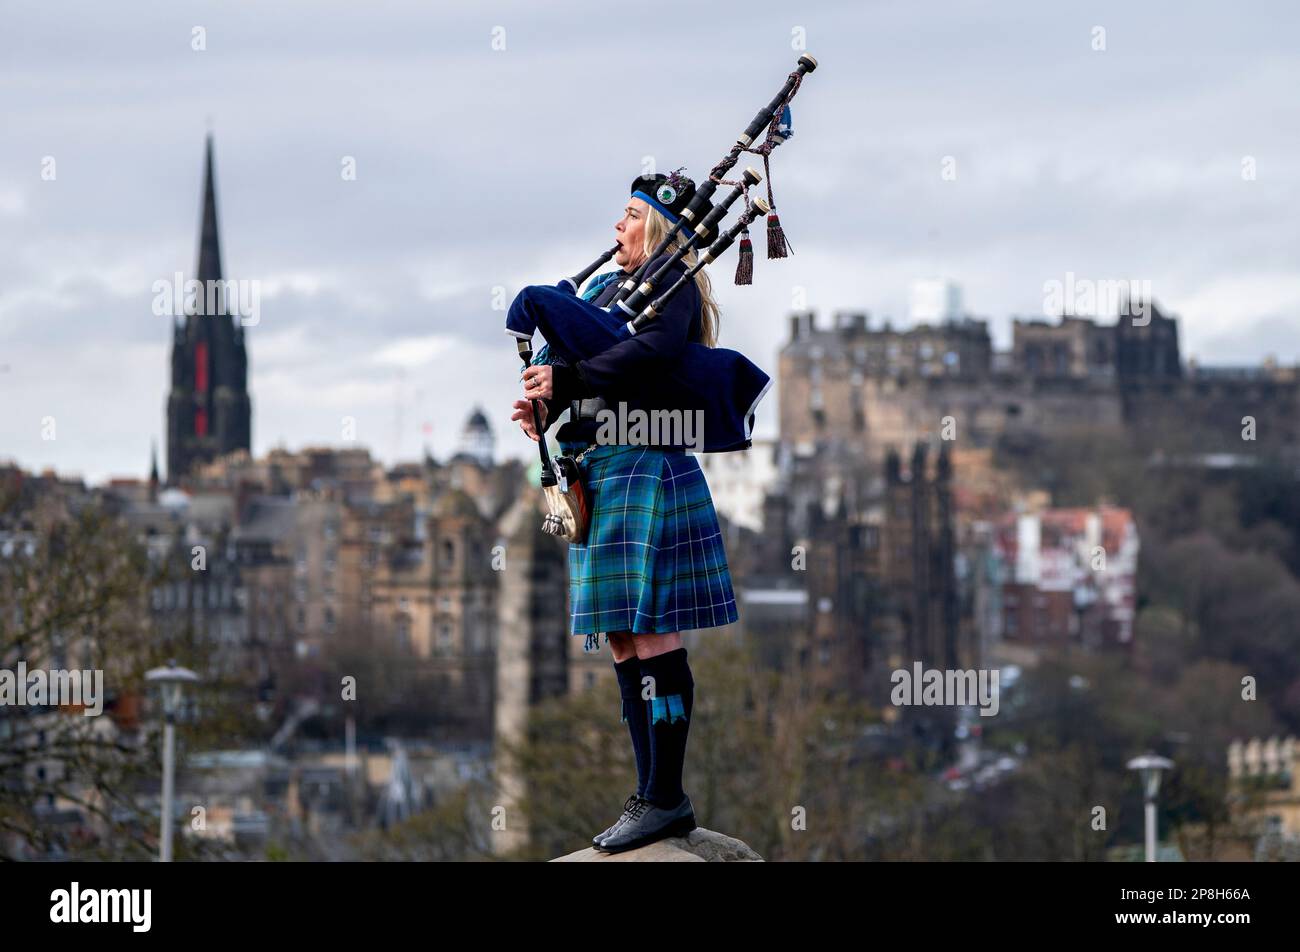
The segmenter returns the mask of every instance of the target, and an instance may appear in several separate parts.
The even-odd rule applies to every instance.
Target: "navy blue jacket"
[[[546,401],[548,425],[567,409],[571,400],[601,396],[610,410],[617,410],[619,401],[626,401],[630,408],[653,409],[652,402],[644,396],[650,388],[662,394],[664,386],[662,371],[681,355],[687,343],[702,341],[702,312],[698,290],[693,281],[688,283],[671,299],[666,308],[629,339],[621,341],[596,356],[569,366],[553,364],[554,396]],[[561,442],[594,442],[599,425],[597,420],[570,420],[562,426],[556,435]],[[657,294],[667,290],[684,272],[685,266],[679,261],[656,285]],[[606,307],[621,283],[620,279],[611,282],[592,303]],[[670,256],[666,255],[656,259],[646,274],[653,274]]]

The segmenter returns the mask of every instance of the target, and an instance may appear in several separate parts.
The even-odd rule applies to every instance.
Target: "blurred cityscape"
[[[1294,734],[1300,733],[1300,661],[1293,620],[1300,609],[1300,367],[1197,365],[1180,357],[1178,319],[1151,301],[1125,301],[1117,318],[1015,319],[1010,351],[994,350],[987,321],[965,312],[957,286],[921,287],[907,328],[859,313],[792,313],[777,367],[779,436],[742,453],[700,456],[724,527],[741,614],[738,625],[686,634],[701,687],[686,776],[705,825],[743,838],[770,859],[1140,859],[1142,793],[1124,761],[1150,748],[1176,762],[1161,795],[1161,859],[1293,859],[1300,855],[1300,794]],[[173,658],[201,675],[178,721],[177,858],[446,859],[539,858],[578,848],[621,799],[633,775],[608,656],[568,634],[566,549],[543,532],[534,469],[498,456],[496,416],[478,410],[464,422],[459,452],[385,467],[359,444],[250,452],[253,409],[244,328],[225,315],[175,320],[165,470],[100,485],[0,464],[0,668],[104,669],[106,715],[88,719],[74,706],[0,706],[0,858],[149,859],[157,849],[160,714],[142,673]],[[974,704],[906,707],[892,701],[893,671],[923,669],[999,671],[1000,710],[985,718]],[[222,279],[220,239],[209,164],[197,272],[199,281]],[[790,829],[796,808],[807,810],[807,831]]]

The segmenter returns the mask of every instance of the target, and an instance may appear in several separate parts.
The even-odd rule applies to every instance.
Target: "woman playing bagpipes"
[[[595,848],[615,853],[696,828],[694,809],[681,784],[695,686],[680,632],[732,624],[739,616],[717,514],[701,468],[679,439],[638,441],[620,425],[620,441],[608,439],[609,410],[693,412],[703,432],[686,440],[694,451],[723,452],[749,448],[756,406],[771,385],[771,377],[738,352],[716,347],[719,314],[704,268],[740,239],[736,284],[751,284],[753,256],[748,227],[760,215],[767,215],[768,258],[784,258],[789,251],[767,178],[767,199],[750,200],[747,190],[767,177],[748,167],[737,181],[724,178],[744,152],[761,156],[766,173],[771,151],[792,135],[789,103],[817,60],[804,53],[776,96],[758,113],[699,187],[678,172],[637,177],[616,230],[617,244],[583,272],[554,286],[525,286],[512,303],[505,323],[525,365],[522,399],[515,401],[513,418],[540,447],[543,493],[549,510],[543,530],[569,539],[571,633],[587,635],[585,650],[598,650],[601,632],[610,646],[637,767],[638,784],[615,824],[593,837]],[[551,460],[545,437],[547,424],[567,409],[571,417],[556,435],[565,456]],[[743,210],[724,232],[719,226],[731,206],[744,197]],[[531,341],[539,329],[548,343],[534,356]],[[716,205],[711,200],[720,185],[732,188]],[[619,269],[594,275],[612,256]]]
[[[590,507],[586,541],[569,545],[571,633],[587,635],[586,650],[597,650],[600,632],[610,646],[637,767],[637,786],[617,823],[592,839],[596,848],[615,853],[696,827],[692,803],[682,788],[682,773],[693,702],[694,682],[680,632],[732,624],[739,617],[719,523],[707,483],[694,455],[675,445],[634,445],[597,442],[598,414],[623,404],[643,407],[672,401],[670,369],[690,342],[712,348],[717,340],[719,312],[703,267],[642,330],[587,359],[569,362],[555,356],[549,342],[523,373],[524,399],[515,401],[513,418],[534,441],[541,439],[550,422],[567,409],[572,414],[556,435],[562,451],[578,460]],[[616,228],[618,269],[594,276],[578,296],[601,308],[613,300],[621,281],[644,264],[694,197],[695,186],[687,176],[676,174],[637,177]],[[697,261],[692,249],[666,275],[670,284]],[[649,270],[655,272],[690,235],[685,228]],[[541,433],[533,417],[537,406]]]

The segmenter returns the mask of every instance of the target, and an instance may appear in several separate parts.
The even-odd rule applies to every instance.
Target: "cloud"
[[[757,0],[738,21],[726,7],[682,3],[663,6],[665,27],[614,40],[609,6],[590,2],[445,6],[397,1],[376,9],[343,2],[257,7],[211,3],[131,12],[85,1],[10,9],[0,43],[8,77],[0,92],[7,141],[0,160],[0,302],[0,397],[0,446],[27,465],[57,464],[92,476],[146,471],[148,441],[161,436],[171,325],[150,313],[151,283],[195,267],[203,135],[213,128],[226,277],[261,281],[261,322],[248,330],[255,448],[338,440],[340,415],[357,416],[361,435],[383,459],[418,453],[427,435],[436,454],[454,451],[465,416],[481,404],[502,433],[502,451],[526,458],[534,448],[507,424],[518,372],[500,308],[521,287],[575,273],[607,247],[629,183],[646,160],[704,175],[793,64],[792,28],[799,27],[821,64],[794,102],[795,137],[772,154],[773,192],[795,256],[766,262],[759,233],[754,286],[731,286],[732,257],[712,269],[723,311],[723,341],[772,371],[797,296],[823,312],[849,308],[903,321],[910,281],[925,274],[951,275],[1004,347],[1011,315],[1039,312],[1044,281],[1065,275],[1149,279],[1161,304],[1181,315],[1187,349],[1244,362],[1295,350],[1294,248],[1300,245],[1300,144],[1288,91],[1300,84],[1293,4],[1269,3],[1255,17],[1227,17],[1216,3],[1180,3],[1178,13],[1107,1],[1079,11],[1022,0],[1001,5],[824,3],[792,13],[785,2]],[[33,438],[32,414],[58,413],[57,446]],[[775,396],[759,411],[759,433],[775,431]],[[1106,51],[1091,49],[1094,25],[1107,27]],[[206,50],[191,48],[193,25],[206,29]],[[55,181],[40,178],[45,156],[57,160]],[[940,177],[946,155],[956,162],[956,180]],[[1241,177],[1247,155],[1258,176]]]
[[[372,360],[377,363],[403,367],[409,369],[428,365],[437,357],[448,355],[455,343],[454,339],[444,335],[429,335],[419,338],[406,338],[386,345],[372,356]]]

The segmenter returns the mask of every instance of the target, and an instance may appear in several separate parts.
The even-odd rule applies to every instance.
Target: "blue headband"
[[[653,197],[639,190],[632,192],[632,197],[636,197],[641,199],[656,209],[674,224],[678,223],[678,216],[672,212]]]

